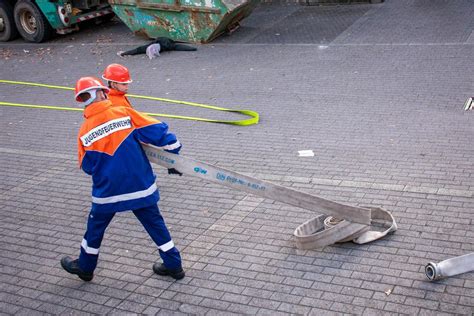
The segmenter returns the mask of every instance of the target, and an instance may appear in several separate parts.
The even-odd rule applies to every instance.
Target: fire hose
[[[429,262],[425,267],[425,273],[427,277],[430,281],[437,280],[444,278],[468,272],[474,270],[474,253],[464,255],[460,256],[451,258],[437,263]]]
[[[181,104],[189,106],[198,107],[216,111],[228,112],[241,114],[250,117],[242,120],[219,120],[196,117],[157,113],[144,113],[150,116],[164,117],[178,119],[215,123],[245,126],[257,124],[259,121],[259,113],[251,110],[237,110],[204,104],[192,102],[155,97],[139,95],[127,94],[127,97],[147,100],[158,101],[169,103]],[[45,105],[29,104],[0,101],[0,106],[5,106],[29,108],[68,111],[83,111],[83,109],[70,107]],[[18,81],[4,80],[0,79],[0,83],[6,84],[19,85],[61,90],[74,90],[73,88],[64,86],[52,85],[39,83]]]
[[[294,235],[298,249],[306,249],[321,248],[339,242],[352,241],[359,244],[367,243],[379,239],[396,230],[398,225],[390,212],[380,207],[357,207],[336,202],[303,192],[288,188],[206,163],[178,155],[166,152],[159,148],[148,144],[141,144],[150,161],[165,168],[178,170],[182,173],[195,176],[201,179],[252,194],[309,210],[318,211],[320,215],[295,228]],[[380,225],[385,229],[380,232]]]

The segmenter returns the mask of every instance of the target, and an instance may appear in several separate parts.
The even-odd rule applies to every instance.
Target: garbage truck
[[[12,40],[20,36],[27,41],[39,43],[47,40],[55,33],[62,34],[66,34],[79,29],[79,23],[89,20],[96,19],[106,20],[112,18],[114,14],[107,0],[0,0],[0,42],[4,42]]]

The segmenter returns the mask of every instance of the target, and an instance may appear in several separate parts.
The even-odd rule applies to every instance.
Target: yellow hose
[[[259,121],[259,115],[257,112],[250,110],[235,110],[226,108],[203,104],[185,101],[139,95],[133,95],[131,94],[126,97],[134,98],[158,101],[169,103],[181,104],[195,107],[199,107],[218,111],[222,111],[242,114],[250,117],[251,118],[240,120],[218,120],[195,117],[156,113],[144,113],[151,116],[153,116],[199,121],[204,122],[227,124],[243,126],[257,124]],[[24,107],[29,108],[72,111],[84,111],[80,108],[64,107],[60,106],[38,105],[8,102],[0,101],[0,106]],[[51,89],[74,90],[73,88],[64,86],[51,85],[39,83],[18,81],[4,80],[0,79],[0,83],[16,85],[22,85],[39,87]]]

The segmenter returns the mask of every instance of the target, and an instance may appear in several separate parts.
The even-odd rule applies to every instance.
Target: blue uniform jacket
[[[112,106],[111,101],[107,100],[90,104],[84,111],[85,121],[80,129],[78,137],[78,148],[79,164],[83,171],[92,176],[93,185],[92,190],[92,211],[105,212],[117,212],[142,208],[157,203],[159,199],[159,193],[155,181],[155,176],[149,161],[140,144],[141,142],[151,144],[177,154],[182,147],[174,134],[168,132],[168,125],[138,112],[132,108]]]

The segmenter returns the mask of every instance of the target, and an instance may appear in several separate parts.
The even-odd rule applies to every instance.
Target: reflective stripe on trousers
[[[157,205],[154,205],[132,211],[139,220],[152,239],[158,247],[160,255],[166,267],[172,269],[181,268],[181,258],[179,252],[175,247],[165,223],[160,213]],[[84,238],[81,244],[81,250],[79,260],[79,264],[82,270],[90,272],[96,268],[100,248],[105,231],[116,213],[93,213],[91,212],[88,217],[87,228]]]

